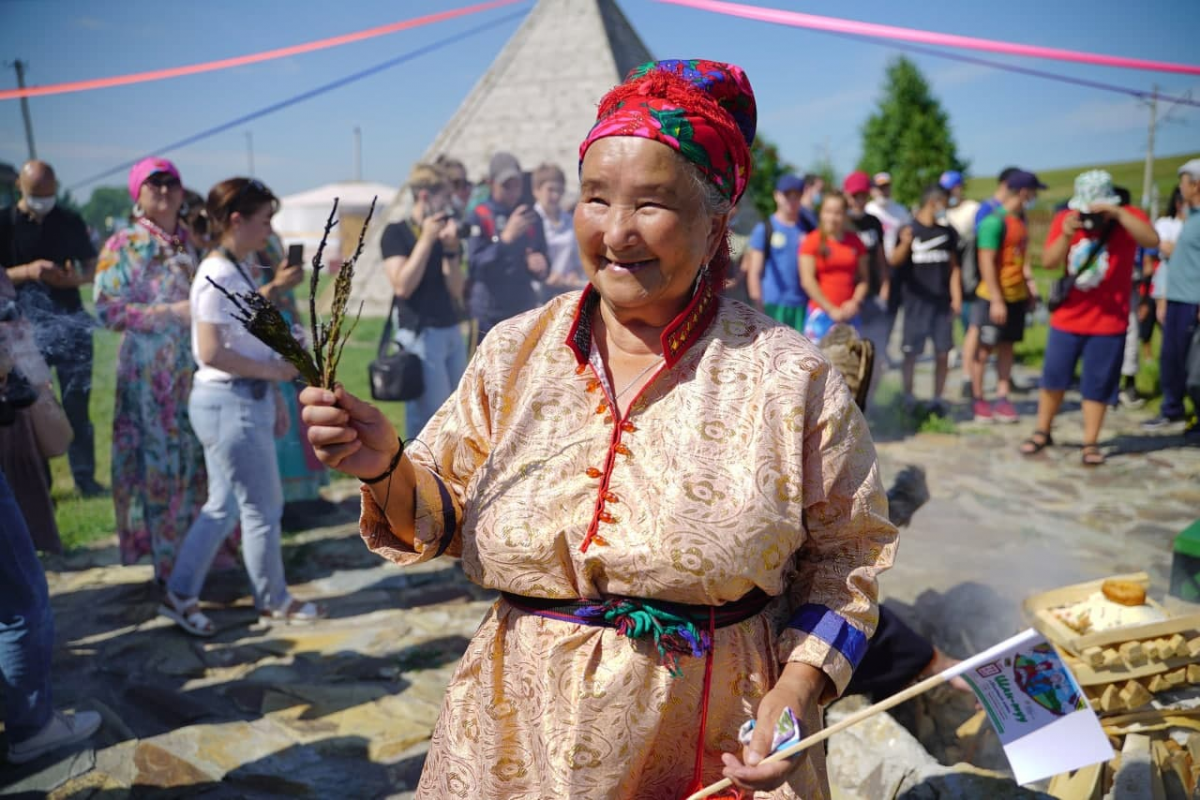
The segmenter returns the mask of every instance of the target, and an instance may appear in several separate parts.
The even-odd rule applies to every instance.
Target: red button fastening
[[[601,401],[597,408],[595,414],[600,415],[605,414],[608,410],[609,406],[607,401]]]
[[[610,491],[607,491],[604,496],[604,500],[608,503],[620,503],[619,497],[614,493]]]
[[[576,366],[575,373],[578,375],[583,375],[588,368],[588,364],[580,364]]]
[[[590,540],[591,543],[600,546],[607,546],[608,542],[604,538],[598,534],[593,534]]]
[[[621,427],[624,432],[635,432],[638,428],[631,422],[627,420],[622,422]]]
[[[623,455],[627,457],[631,457],[632,455],[631,451],[623,444],[617,444],[614,449],[617,454]]]
[[[590,478],[596,479],[602,476],[602,471],[594,467],[589,467],[586,471],[586,475]]]
[[[601,512],[597,517],[600,522],[607,524],[614,524],[619,521],[617,518],[607,512]]]
[[[601,384],[598,380],[594,379],[587,384],[586,390],[590,393],[594,392],[600,388]]]

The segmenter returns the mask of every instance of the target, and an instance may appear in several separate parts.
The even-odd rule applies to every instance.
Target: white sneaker
[[[102,720],[100,714],[92,711],[80,711],[70,716],[56,711],[43,729],[33,737],[17,744],[10,744],[8,752],[8,762],[15,764],[23,764],[61,747],[76,743],[88,738],[98,730]]]

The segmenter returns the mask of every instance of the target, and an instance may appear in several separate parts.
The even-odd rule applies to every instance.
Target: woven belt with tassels
[[[705,657],[705,669],[693,775],[682,796],[689,796],[703,788],[702,771],[713,667],[713,642],[716,629],[733,625],[758,615],[773,598],[756,587],[737,601],[719,606],[692,605],[615,596],[597,602],[589,600],[569,601],[528,597],[502,592],[502,597],[516,609],[535,615],[583,625],[614,628],[621,635],[633,640],[652,637],[659,656],[659,663],[676,678],[682,675],[678,660],[684,656]]]
[[[659,655],[659,662],[675,676],[680,676],[679,659],[684,656],[703,657],[712,649],[712,630],[741,622],[760,613],[772,598],[756,587],[737,601],[718,606],[692,605],[617,596],[608,597],[601,601],[586,600],[570,601],[520,596],[505,592],[501,595],[512,606],[522,611],[544,617],[585,625],[614,628],[621,635],[631,639],[652,638]]]

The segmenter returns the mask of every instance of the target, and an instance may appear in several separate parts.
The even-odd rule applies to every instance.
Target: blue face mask
[[[822,202],[823,198],[823,192],[815,192],[812,197],[812,202],[814,206],[818,205]]]
[[[1037,202],[1037,198],[1032,198],[1024,202],[1023,207],[1026,212],[1030,211],[1035,208]]]

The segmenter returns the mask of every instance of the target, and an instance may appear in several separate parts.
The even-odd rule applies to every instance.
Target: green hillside
[[[1074,177],[1089,169],[1105,169],[1111,173],[1115,184],[1127,187],[1131,192],[1134,203],[1140,203],[1143,179],[1144,161],[1138,160],[1108,164],[1091,164],[1062,169],[1034,169],[1039,177],[1049,188],[1039,195],[1039,207],[1049,208],[1069,198],[1072,194]],[[1178,155],[1157,155],[1154,167],[1154,179],[1158,187],[1161,209],[1177,183],[1177,168],[1190,159],[1200,157],[1200,153],[1187,153]],[[995,186],[995,176],[972,177],[968,182],[967,189],[968,196],[979,199],[990,195]]]

